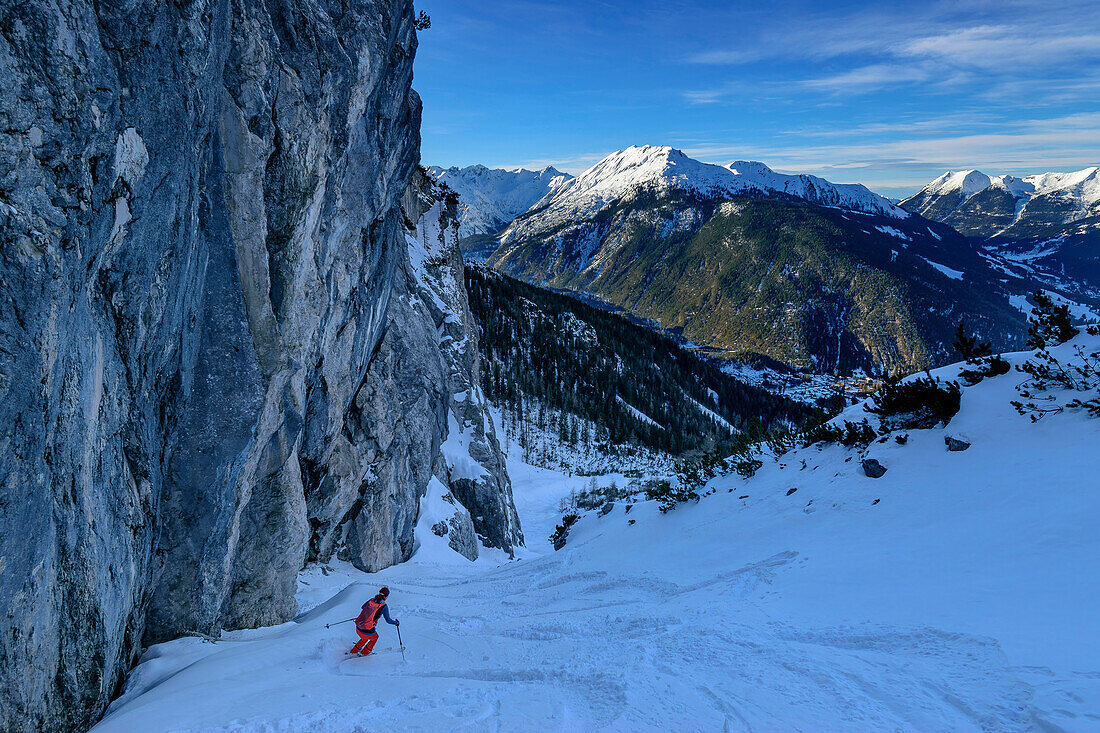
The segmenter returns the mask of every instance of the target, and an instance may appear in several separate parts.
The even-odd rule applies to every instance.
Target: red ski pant
[[[375,629],[371,629],[367,631],[356,629],[360,639],[351,649],[351,653],[359,653],[363,649],[363,653],[370,654],[379,638]]]

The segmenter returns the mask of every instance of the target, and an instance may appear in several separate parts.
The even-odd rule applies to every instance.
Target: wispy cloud
[[[899,55],[918,58],[937,59],[953,65],[1018,74],[1033,68],[1072,61],[1075,65],[1086,59],[1100,58],[1100,32],[1081,32],[1079,28],[1044,25],[1034,26],[984,25],[958,29],[931,36],[913,38],[898,51]]]
[[[1026,119],[998,132],[912,136],[899,139],[867,140],[867,130],[859,127],[829,131],[828,136],[847,141],[813,144],[802,138],[789,144],[741,146],[718,143],[686,146],[685,153],[712,162],[727,162],[734,158],[753,158],[762,160],[778,170],[815,173],[843,182],[888,182],[892,187],[924,183],[930,170],[976,168],[995,173],[1007,172],[1016,174],[1081,168],[1100,164],[1100,113],[1081,113],[1056,118]]]
[[[692,64],[723,66],[817,62],[809,66],[833,67],[824,72],[797,79],[804,88],[825,93],[864,93],[890,86],[919,85],[933,90],[968,83],[980,88],[984,97],[1002,96],[1030,80],[1056,82],[1049,93],[1067,97],[1094,93],[1097,85],[1074,83],[1092,73],[1100,59],[1100,3],[1016,3],[999,3],[997,22],[985,22],[989,5],[972,2],[970,15],[959,12],[968,8],[966,3],[940,3],[916,4],[894,10],[879,8],[797,17],[769,26],[749,44],[741,42],[735,49],[713,48],[690,54],[683,60]],[[723,94],[717,88],[708,95],[695,92],[685,98],[692,103],[721,101]]]
[[[916,66],[900,64],[875,64],[859,67],[828,76],[804,80],[799,83],[806,88],[837,92],[858,93],[878,89],[885,86],[908,82],[924,82],[930,80],[931,74],[928,70]]]
[[[779,0],[764,5],[713,0],[498,0],[451,0],[435,7],[437,26],[421,38],[416,85],[424,96],[424,157],[432,163],[538,168],[550,164],[570,172],[581,172],[613,149],[634,143],[673,144],[704,160],[758,159],[780,170],[812,172],[843,182],[862,182],[882,187],[919,185],[945,169],[974,167],[1016,174],[1048,169],[1076,169],[1100,162],[1100,3],[1095,0],[942,0],[824,3],[819,0]]]

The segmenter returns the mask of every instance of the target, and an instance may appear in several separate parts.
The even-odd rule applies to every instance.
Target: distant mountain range
[[[1100,190],[1097,169],[1014,178],[967,171],[946,173],[898,205],[858,184],[836,184],[816,176],[779,174],[761,162],[737,161],[724,166],[700,162],[669,146],[634,146],[611,154],[575,178],[554,169],[502,171],[478,166],[428,170],[460,195],[462,249],[465,257],[536,284],[569,291],[650,322],[721,357],[764,357],[813,372],[912,371],[955,359],[951,344],[959,320],[1001,350],[1018,347],[1026,333],[1027,294],[1042,286],[1091,306],[1100,303]]]
[[[1092,167],[1069,173],[1044,173],[1018,178],[1007,175],[992,176],[973,170],[945,173],[931,182],[916,194],[900,203],[902,208],[930,219],[948,224],[963,234],[980,241],[987,252],[1004,259],[1004,264],[1022,274],[1038,277],[1044,282],[1095,302],[1100,298],[1100,167]]]
[[[590,215],[607,204],[642,186],[666,190],[677,190],[700,198],[729,198],[735,196],[755,196],[805,200],[811,203],[883,215],[893,218],[906,218],[908,213],[860,184],[837,184],[809,175],[784,175],[774,172],[763,163],[739,160],[726,166],[703,163],[686,156],[683,152],[666,146],[633,146],[608,156],[576,178],[568,180],[544,197],[534,208],[541,224],[551,221],[566,222]]]
[[[495,234],[549,193],[573,177],[550,166],[537,171],[520,168],[512,170],[490,169],[480,164],[462,168],[452,167],[446,169],[434,166],[428,168],[429,176],[444,183],[459,195],[459,238],[465,238],[477,235]]]
[[[701,163],[672,148],[646,146],[620,150],[550,193],[506,228],[487,263],[498,270],[543,285],[585,293],[729,356],[752,353],[816,371],[908,371],[950,361],[952,333],[960,319],[1000,348],[1019,345],[1026,331],[1023,299],[1008,300],[1026,291],[1022,282],[991,267],[976,245],[946,226],[909,213],[860,185],[838,185],[812,176],[781,176],[760,163],[733,163],[726,167]]]
[[[901,202],[900,207],[930,219],[947,223],[964,235],[986,239],[1020,240],[1046,235],[1054,228],[1100,216],[1100,168],[1093,167],[1070,173],[1044,173],[1018,178],[1008,175],[990,176],[975,170],[945,173],[928,184],[913,196]]]

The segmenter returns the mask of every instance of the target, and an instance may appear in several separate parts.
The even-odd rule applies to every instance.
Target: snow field
[[[771,460],[750,480],[729,475],[710,482],[715,494],[662,516],[651,501],[582,517],[559,553],[544,540],[560,517],[557,503],[589,480],[510,462],[518,509],[530,547],[511,561],[489,550],[474,564],[427,548],[407,563],[369,576],[342,565],[302,573],[301,617],[278,627],[236,632],[216,644],[188,638],[153,647],[98,731],[638,730],[735,731],[1100,731],[1100,533],[1095,532],[1100,510],[1100,421],[1075,412],[1053,415],[1033,424],[1008,405],[1023,375],[1013,372],[964,390],[962,409],[947,428],[909,431],[907,443],[875,442],[864,453],[889,469],[880,480],[864,477],[857,449],[814,445]],[[351,617],[380,584],[390,585],[392,614],[399,620],[408,652],[339,662],[339,653],[356,639],[350,625],[323,626]],[[965,452],[947,452],[946,434],[972,442]],[[382,623],[380,648],[396,645],[394,628]],[[839,419],[859,420],[868,415],[855,405]]]

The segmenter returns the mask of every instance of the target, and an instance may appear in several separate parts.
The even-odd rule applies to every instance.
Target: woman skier
[[[400,622],[391,618],[386,603],[389,593],[388,587],[382,587],[377,595],[363,605],[360,615],[355,619],[356,629],[360,639],[348,652],[353,655],[358,654],[365,656],[370,654],[379,638],[376,630],[376,626],[380,617],[384,617],[387,622],[398,627]]]

